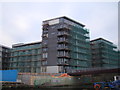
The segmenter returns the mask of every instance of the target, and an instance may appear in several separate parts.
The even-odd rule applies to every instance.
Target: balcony
[[[60,51],[62,50],[69,51],[71,50],[67,47],[58,47],[57,50]]]
[[[41,61],[46,61],[48,59],[46,58],[42,58]]]
[[[47,44],[43,44],[42,47],[43,48],[47,48],[49,46]]]
[[[89,29],[85,28],[83,29],[88,33],[89,33]]]
[[[65,40],[58,40],[57,42],[58,44],[63,43],[68,43],[68,39],[63,39]]]
[[[68,36],[70,35],[66,32],[59,32],[57,36],[59,37],[64,36]]]
[[[83,35],[87,38],[85,39],[90,39],[89,34],[88,34]]]
[[[63,62],[58,62],[57,64],[60,66],[69,66],[69,62],[67,61]]]
[[[65,25],[59,25],[59,27],[58,31],[66,31],[67,29],[67,31],[71,29],[69,25],[63,24]]]
[[[67,63],[58,63],[58,66],[69,66],[69,64]]]
[[[57,55],[58,58],[70,58],[70,56],[68,55]]]

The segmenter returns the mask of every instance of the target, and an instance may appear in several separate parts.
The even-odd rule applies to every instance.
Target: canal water
[[[69,88],[65,87],[67,88],[63,87],[65,88],[58,87],[60,88],[56,87],[58,88],[5,88],[1,90],[93,90],[95,89],[91,89],[89,88],[90,89],[80,88]]]
[[[69,86],[66,86],[62,87],[57,87],[43,88],[5,88],[1,90],[94,90],[94,88],[85,88],[87,87],[83,88],[78,87],[80,86],[74,87],[69,87],[71,86],[67,87]]]

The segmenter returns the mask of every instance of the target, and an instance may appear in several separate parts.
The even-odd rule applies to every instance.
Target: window
[[[57,46],[59,49],[64,48],[68,48],[68,45],[64,44],[58,44],[58,46]]]
[[[58,51],[58,56],[69,56],[69,52],[65,51]]]
[[[43,53],[43,58],[47,58],[48,57],[48,53]]]
[[[43,44],[45,44],[45,46],[48,42],[48,40],[43,40]]]
[[[48,33],[46,33],[42,35],[44,36],[42,37],[48,37]]]
[[[45,72],[46,72],[46,67],[45,66],[41,68],[43,69],[40,71]]]
[[[42,64],[43,65],[47,65],[47,61],[42,61],[41,65]]]
[[[63,68],[63,66],[59,66],[58,69],[60,74],[62,72]]]
[[[50,33],[53,35],[56,33],[54,32]]]
[[[44,30],[43,33],[48,33],[48,30]]]
[[[43,48],[43,51],[47,51],[49,49],[47,48]]]
[[[38,61],[37,64],[38,67],[42,64]]]

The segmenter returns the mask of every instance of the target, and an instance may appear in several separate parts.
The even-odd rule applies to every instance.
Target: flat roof
[[[113,44],[113,43],[105,39],[101,38],[97,38],[97,39],[92,40],[89,42],[100,41],[98,40],[103,40],[111,44]]]
[[[31,42],[33,43],[28,43],[24,44],[24,43],[13,44],[12,47],[14,48],[15,47],[19,47],[24,46],[37,44],[41,44],[41,42]]]
[[[10,47],[3,45],[0,44],[0,47],[4,48],[11,49]]]
[[[78,24],[82,26],[83,27],[85,27],[85,25],[78,22],[65,16],[60,16],[62,17],[59,17],[47,20],[43,21],[44,22],[56,19],[63,18],[73,22]]]

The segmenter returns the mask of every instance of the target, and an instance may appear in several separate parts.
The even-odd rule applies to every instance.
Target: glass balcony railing
[[[56,64],[64,66],[68,66],[70,64],[67,62],[59,62]]]
[[[61,30],[59,31],[64,30],[69,30],[72,29],[68,26],[70,25],[65,24],[63,25],[64,24],[59,25],[58,29],[59,28],[58,30]]]
[[[57,47],[58,50],[71,50],[67,47]]]
[[[89,32],[89,29],[85,28],[83,29],[87,32]]]
[[[58,53],[57,57],[61,58],[59,57],[64,58],[62,57],[66,58],[70,58],[70,55],[65,54],[67,55],[59,55]]]
[[[68,43],[68,39],[65,39],[61,40],[56,41],[59,43]]]
[[[70,35],[66,32],[62,32],[57,34],[59,35],[57,36],[68,36]]]

